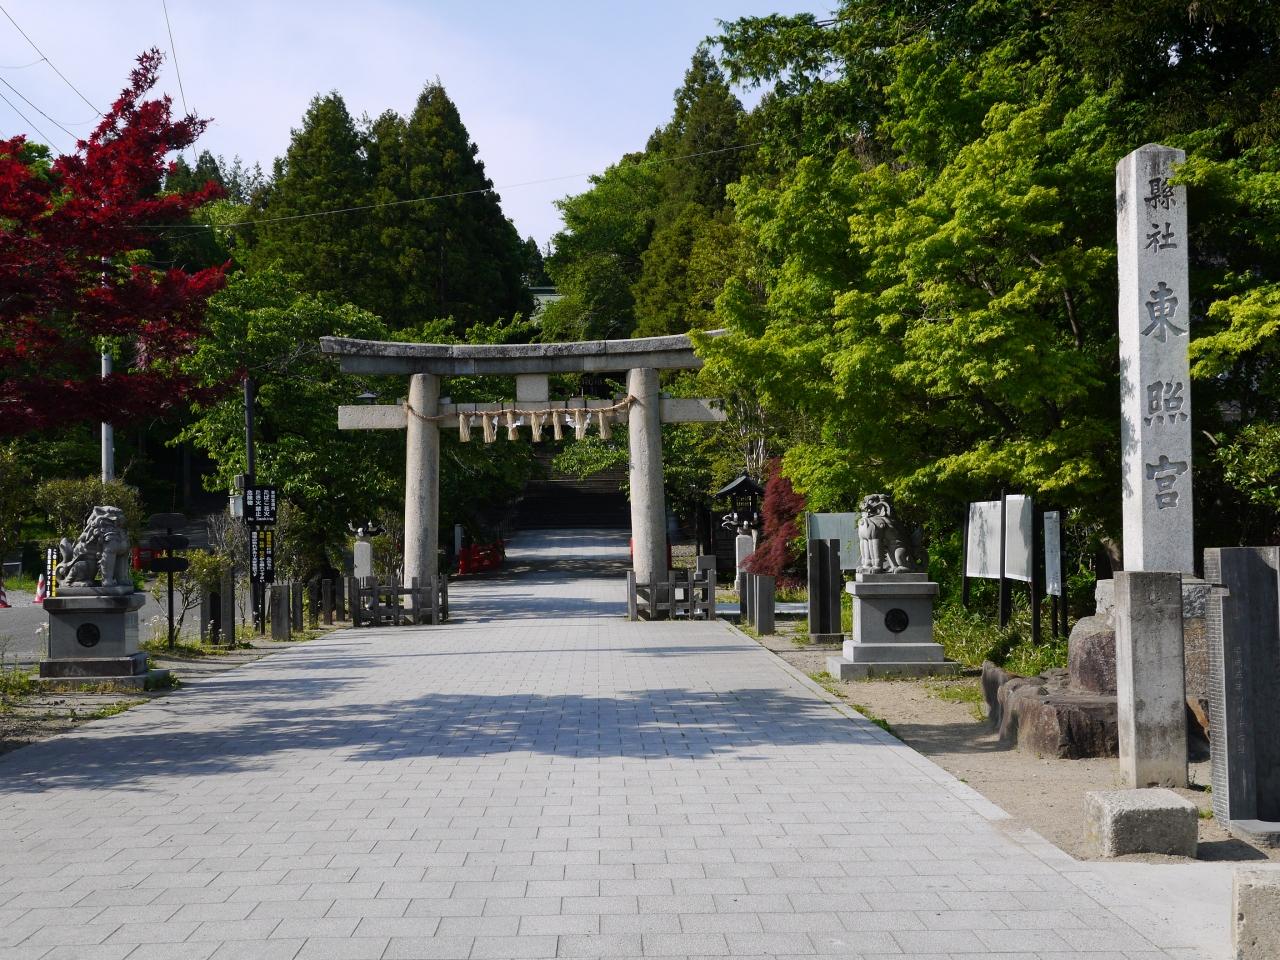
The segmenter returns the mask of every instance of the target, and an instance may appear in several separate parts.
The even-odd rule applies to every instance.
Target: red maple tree
[[[748,571],[755,574],[785,579],[789,577],[799,578],[799,564],[803,554],[796,547],[803,534],[799,521],[806,508],[806,498],[794,490],[790,480],[781,473],[781,460],[774,457],[766,466],[766,480],[762,505],[763,527],[760,543],[744,564]]]
[[[215,183],[188,194],[161,194],[168,154],[192,144],[209,122],[189,115],[174,121],[169,98],[143,99],[156,83],[163,56],[154,48],[140,56],[126,88],[87,140],[79,141],[76,152],[48,162],[48,152],[21,135],[0,141],[0,435],[16,435],[79,421],[121,422],[171,409],[192,392],[195,384],[178,370],[178,360],[192,349],[201,331],[206,300],[224,283],[224,266],[191,273],[178,269],[158,270],[139,262],[160,226],[185,222],[192,209],[221,195]],[[120,371],[102,379],[99,373],[101,338],[108,338],[124,356]]]

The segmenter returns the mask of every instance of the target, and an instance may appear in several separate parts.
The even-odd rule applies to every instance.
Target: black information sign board
[[[243,494],[245,522],[250,525],[274,525],[277,521],[277,488],[273,485],[254,485],[245,487]]]
[[[51,597],[57,597],[55,568],[59,562],[59,551],[54,546],[46,549],[45,566],[45,582],[46,596]]]
[[[255,528],[250,531],[250,575],[252,583],[274,583],[275,578],[274,563],[274,530],[270,528]]]

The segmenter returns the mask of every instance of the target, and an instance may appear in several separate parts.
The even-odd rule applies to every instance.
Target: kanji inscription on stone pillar
[[[1150,143],[1125,156],[1116,168],[1116,202],[1118,251],[1124,566],[1126,570],[1194,573],[1192,529],[1191,412],[1188,352],[1191,301],[1188,284],[1186,187],[1171,184],[1175,166],[1186,158],[1183,151]]]

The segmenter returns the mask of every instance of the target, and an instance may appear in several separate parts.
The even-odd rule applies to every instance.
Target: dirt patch
[[[877,680],[842,682],[826,679],[824,685],[872,718],[884,721],[895,735],[1073,857],[1085,859],[1083,847],[1084,796],[1088,791],[1123,788],[1116,759],[1061,760],[1041,757],[1001,745],[986,722],[976,673],[953,680]],[[1280,859],[1280,851],[1260,849],[1232,837],[1215,820],[1203,816],[1200,823],[1198,860],[1247,860]],[[825,674],[827,656],[839,655],[839,646],[796,645],[788,633],[757,638],[762,645],[807,675]],[[1190,765],[1193,789],[1177,791],[1207,813],[1211,806],[1208,762]],[[1154,862],[1174,862],[1186,859],[1160,856],[1134,856],[1120,859]]]

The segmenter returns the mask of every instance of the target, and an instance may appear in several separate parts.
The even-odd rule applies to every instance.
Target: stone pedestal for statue
[[[147,678],[146,655],[138,649],[138,611],[144,604],[145,594],[131,590],[112,593],[99,588],[61,588],[59,596],[46,599],[43,607],[49,616],[49,657],[39,663],[39,675],[42,680],[78,684],[101,682],[143,687]]]
[[[828,673],[842,680],[875,677],[953,675],[959,672],[959,663],[946,659],[942,646],[933,640],[933,604],[939,588],[925,573],[865,573],[859,570],[856,581],[846,584],[846,591],[853,596],[853,638],[844,641],[842,657],[830,657],[827,661]]]

